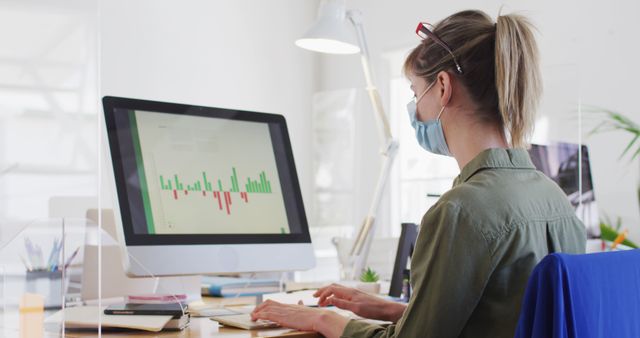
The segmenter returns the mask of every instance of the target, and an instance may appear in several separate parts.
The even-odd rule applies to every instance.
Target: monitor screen
[[[224,244],[310,242],[308,228],[284,118],[280,115],[116,98],[105,98],[105,114],[126,245]]]

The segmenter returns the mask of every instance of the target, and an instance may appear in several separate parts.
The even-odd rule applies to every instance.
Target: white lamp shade
[[[301,38],[295,41],[296,45],[302,48],[318,52],[334,54],[354,54],[360,52],[354,30],[346,19],[346,10],[343,0],[331,0],[322,2],[318,17],[316,21]]]

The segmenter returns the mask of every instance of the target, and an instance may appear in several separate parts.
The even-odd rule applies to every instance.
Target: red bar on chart
[[[174,199],[176,200],[178,199],[177,190],[174,189],[173,192]]]
[[[230,197],[229,192],[225,192],[224,195],[225,196],[226,208],[227,214],[230,215],[230,207],[229,209],[230,201]]]
[[[222,204],[220,196],[220,192],[214,192],[214,198],[217,198],[218,199],[219,209],[222,210]]]

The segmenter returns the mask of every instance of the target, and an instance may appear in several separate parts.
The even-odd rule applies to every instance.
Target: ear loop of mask
[[[443,113],[446,106],[446,105],[447,104],[443,105],[439,113],[438,112],[437,120],[440,120],[440,118],[442,114]],[[448,101],[449,101],[451,97],[450,95]]]
[[[428,91],[435,85],[435,81],[431,84],[430,84],[420,96],[416,98],[416,106],[419,102]]]
[[[446,105],[442,107],[437,117],[437,120],[440,120],[440,118],[446,106]]]
[[[417,98],[416,99],[416,107],[417,109],[417,104],[428,91],[434,86],[436,82],[435,81],[430,85],[429,85],[423,93]],[[446,106],[446,103],[441,109],[436,119],[439,120]]]

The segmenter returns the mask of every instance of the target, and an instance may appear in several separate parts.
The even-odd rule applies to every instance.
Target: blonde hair
[[[495,24],[486,13],[476,10],[468,10],[453,14],[435,25],[433,32],[450,47],[462,69],[462,74],[456,72],[455,63],[450,54],[440,45],[427,38],[410,53],[404,64],[404,71],[432,82],[440,71],[446,71],[457,78],[467,89],[476,106],[476,117],[482,122],[498,124],[506,131],[511,147],[527,147],[529,139],[533,131],[536,111],[542,89],[538,60],[538,52],[532,25],[524,16],[511,14],[499,16]]]

